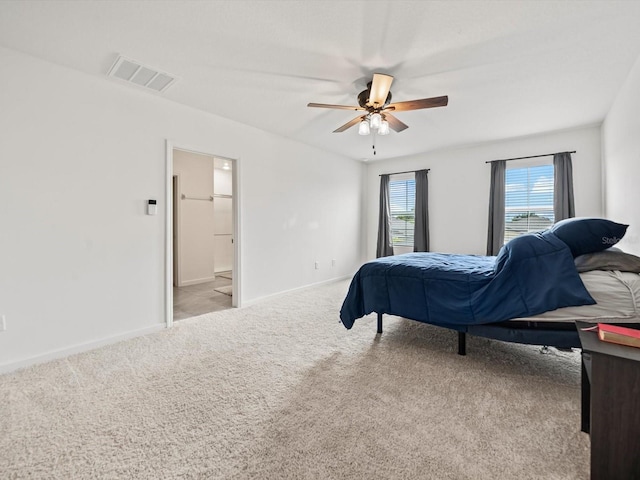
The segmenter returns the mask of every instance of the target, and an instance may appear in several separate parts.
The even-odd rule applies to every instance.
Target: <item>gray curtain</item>
[[[561,153],[556,153],[553,160],[554,168],[554,212],[555,222],[568,218],[575,217],[575,211],[572,173],[572,161],[570,152],[565,152]]]
[[[429,228],[428,205],[428,170],[420,170],[415,172],[415,209],[414,238],[414,252],[429,252]]]
[[[505,179],[506,161],[500,160],[491,162],[491,178],[489,208],[487,248],[487,255],[491,256],[497,255],[504,242],[505,214]]]
[[[380,175],[380,191],[378,235],[376,257],[392,256],[393,252],[392,239],[390,233],[390,212],[389,189],[389,175]]]

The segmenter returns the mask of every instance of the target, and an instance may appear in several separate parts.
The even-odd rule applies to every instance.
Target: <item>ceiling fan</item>
[[[308,103],[308,107],[327,108],[360,111],[365,111],[366,113],[355,118],[338,128],[332,133],[342,132],[359,123],[359,134],[368,135],[372,130],[382,135],[388,134],[390,128],[399,133],[409,127],[389,112],[397,112],[446,106],[448,102],[448,96],[444,96],[390,103],[392,96],[390,89],[394,76],[374,72],[372,81],[367,84],[367,88],[358,94],[358,106],[354,106],[312,103]]]

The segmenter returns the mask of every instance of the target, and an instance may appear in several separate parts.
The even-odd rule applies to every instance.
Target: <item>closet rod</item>
[[[576,153],[576,151],[568,151],[564,152],[560,152],[545,154],[529,156],[519,157],[504,159],[502,160],[504,161],[508,161],[524,159],[543,157],[548,156],[552,156],[558,153]],[[487,161],[484,163],[492,163],[498,161],[502,161],[500,160],[490,160],[492,161]]]
[[[409,173],[414,173],[420,170],[426,170],[424,169],[421,169],[412,171],[397,172],[385,174],[381,174],[378,176],[387,175],[395,175]],[[431,169],[426,169],[427,172],[431,171],[429,170]]]
[[[213,196],[205,197],[196,197],[186,196],[185,194],[181,194],[181,199],[197,200],[212,201],[213,201]]]

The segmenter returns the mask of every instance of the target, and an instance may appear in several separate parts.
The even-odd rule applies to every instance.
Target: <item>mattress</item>
[[[525,318],[514,318],[509,322],[573,322],[577,320],[595,323],[640,323],[640,275],[635,273],[612,271],[590,271],[579,274],[586,288],[597,303],[593,305],[578,306],[561,308]]]

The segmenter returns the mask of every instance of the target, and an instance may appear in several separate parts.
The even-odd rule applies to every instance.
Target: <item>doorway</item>
[[[166,319],[167,326],[171,326],[173,321],[233,307],[240,306],[239,272],[238,161],[175,145],[167,142],[167,204]]]

